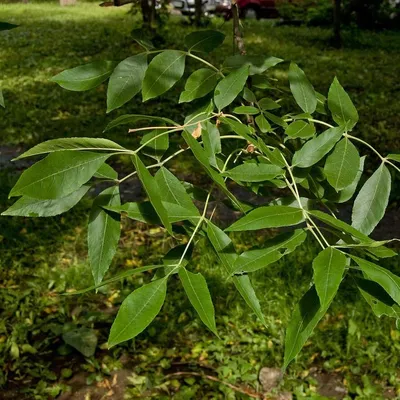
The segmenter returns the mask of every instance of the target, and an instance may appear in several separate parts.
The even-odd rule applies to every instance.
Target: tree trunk
[[[238,49],[240,54],[242,55],[246,54],[246,52],[243,40],[240,29],[239,11],[236,2],[236,0],[231,0],[231,6],[233,22],[233,54],[237,53],[236,52],[236,48]]]
[[[334,30],[333,43],[335,47],[339,48],[342,46],[341,31],[341,0],[334,0]]]
[[[152,0],[151,3],[151,14],[150,23],[153,27],[156,22],[156,0]]]
[[[199,27],[201,25],[202,11],[202,0],[195,0],[195,25]]]
[[[141,6],[143,22],[143,28],[148,29],[152,28],[151,27],[151,16],[152,12],[148,0],[141,0]]]

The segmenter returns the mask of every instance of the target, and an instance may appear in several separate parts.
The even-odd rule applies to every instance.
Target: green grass
[[[17,29],[0,33],[2,41],[0,52],[0,85],[4,90],[7,105],[0,122],[1,136],[0,143],[29,145],[45,139],[72,136],[99,136],[107,123],[119,114],[129,112],[170,115],[178,120],[182,120],[188,108],[171,106],[177,99],[182,88],[182,82],[166,95],[143,105],[138,97],[123,108],[106,116],[105,111],[106,85],[88,92],[79,93],[65,91],[48,79],[64,69],[99,59],[121,60],[141,49],[128,37],[131,29],[139,26],[139,18],[128,14],[129,7],[114,8],[100,7],[93,3],[83,3],[78,6],[61,8],[55,3],[49,3],[0,5],[2,19],[21,25]],[[248,53],[272,55],[297,62],[303,67],[316,89],[326,94],[333,77],[337,75],[343,86],[348,90],[360,113],[360,120],[355,133],[368,139],[384,152],[399,148],[400,102],[398,75],[400,36],[398,32],[370,32],[344,31],[344,50],[337,50],[329,47],[330,29],[274,26],[268,21],[244,23],[244,31]],[[183,39],[190,28],[175,18],[160,33],[156,43],[161,47],[183,47]],[[230,24],[215,19],[213,24],[226,32],[228,36],[222,50],[211,56],[211,60],[217,63],[232,52]],[[127,140],[124,129],[116,133],[121,140]],[[277,69],[278,76],[285,78],[287,72],[283,69]]]
[[[185,399],[248,399],[221,384],[197,377],[179,377],[170,375],[178,371],[206,372],[236,386],[258,390],[257,373],[261,366],[278,367],[282,364],[284,331],[295,303],[308,288],[311,275],[311,261],[318,250],[310,240],[297,252],[264,270],[251,275],[269,325],[265,329],[252,315],[229,281],[222,277],[216,259],[202,247],[197,250],[192,267],[206,274],[216,309],[218,329],[221,339],[215,338],[199,321],[175,278],[169,284],[166,304],[154,323],[135,340],[107,351],[105,345],[109,328],[121,301],[135,288],[151,279],[151,274],[146,274],[104,287],[96,294],[92,292],[79,296],[64,296],[65,290],[88,287],[93,283],[86,259],[86,226],[89,204],[88,200],[64,216],[46,219],[0,218],[0,303],[2,309],[0,327],[0,384],[6,394],[18,391],[17,399],[46,399],[68,390],[70,376],[84,375],[88,384],[103,383],[115,369],[128,368],[132,374],[127,393],[128,398]],[[163,115],[182,120],[187,109],[171,106],[178,96],[182,83],[161,99],[143,105],[137,99],[110,116],[105,115],[105,86],[84,93],[68,92],[49,82],[49,78],[63,69],[98,59],[121,59],[140,50],[129,38],[129,31],[138,24],[137,18],[126,15],[126,9],[99,8],[96,4],[84,3],[74,7],[61,8],[56,4],[29,4],[0,5],[1,19],[22,25],[14,30],[1,33],[0,70],[7,106],[0,121],[1,145],[30,145],[44,139],[68,136],[100,136],[105,124],[120,113],[131,112]],[[357,134],[370,140],[383,151],[398,149],[399,103],[398,76],[400,37],[398,33],[348,32],[344,34],[345,50],[334,50],[328,46],[330,31],[314,28],[273,27],[269,22],[245,22],[247,52],[273,55],[298,62],[304,69],[318,90],[325,94],[335,73],[350,93],[360,112]],[[399,366],[400,334],[391,320],[376,318],[350,284],[345,281],[335,302],[298,358],[289,369],[281,386],[300,399],[321,399],[315,392],[315,381],[309,373],[312,368],[340,374],[353,399],[385,399],[387,388],[391,388],[400,396]],[[124,222],[124,233],[110,275],[126,269],[157,262],[172,244],[159,229],[147,229],[141,224]],[[62,334],[74,327],[93,328],[99,340],[94,357],[85,358],[63,341]],[[177,47],[183,47],[183,36],[190,30],[174,18],[174,24],[167,25],[158,40]],[[2,210],[8,203],[7,194],[15,179],[15,175],[2,171],[0,201]],[[210,57],[217,64],[232,50],[229,23],[221,27],[229,34],[222,50]],[[235,237],[236,245],[241,248],[265,238],[243,235]],[[395,271],[400,271],[398,258],[384,263]],[[124,129],[110,136],[129,142]],[[284,69],[277,69],[277,75],[285,78]]]

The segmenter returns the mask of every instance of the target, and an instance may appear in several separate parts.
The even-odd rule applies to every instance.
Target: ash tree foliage
[[[390,154],[385,157],[357,136],[358,111],[336,77],[332,83],[326,96],[316,91],[300,67],[290,62],[288,73],[289,85],[279,82],[270,71],[284,60],[273,57],[237,55],[227,58],[221,67],[213,65],[204,58],[223,43],[224,35],[216,30],[190,33],[185,40],[187,50],[156,50],[144,37],[136,40],[145,50],[120,62],[100,61],[63,71],[51,79],[65,89],[79,91],[92,89],[108,80],[107,111],[111,112],[141,93],[144,102],[151,101],[171,89],[183,77],[188,59],[197,62],[200,67],[187,77],[178,103],[193,102],[192,110],[183,121],[174,121],[166,117],[130,114],[120,116],[108,124],[106,131],[121,125],[129,125],[129,132],[142,138],[137,149],[128,149],[110,140],[101,138],[69,138],[50,140],[33,147],[17,158],[38,157],[39,161],[22,173],[9,195],[18,199],[3,215],[36,217],[54,216],[67,211],[79,202],[92,186],[104,181],[110,185],[95,198],[89,215],[88,234],[89,259],[95,286],[74,293],[81,293],[144,271],[155,271],[152,281],[133,291],[123,302],[112,326],[108,342],[110,347],[133,338],[145,329],[160,312],[166,297],[169,280],[178,279],[202,322],[218,336],[212,299],[205,278],[192,262],[192,255],[201,240],[216,254],[227,278],[231,280],[246,303],[264,325],[265,319],[251,280],[252,272],[268,266],[292,252],[306,240],[315,240],[322,248],[313,262],[313,279],[308,290],[295,307],[286,333],[284,368],[294,359],[330,306],[343,280],[348,280],[358,289],[376,315],[400,318],[400,278],[383,266],[385,258],[397,256],[395,252],[386,246],[389,241],[376,241],[368,237],[385,214],[391,189],[391,169],[399,171],[400,154]],[[121,217],[163,227],[177,245],[158,264],[131,269],[104,281],[118,246]],[[183,152],[189,153],[208,176],[210,184],[206,190],[177,178],[168,168],[170,161]],[[229,233],[285,227],[284,231],[257,247],[238,254]],[[147,194],[147,201],[121,203],[119,185],[134,176],[139,178]],[[218,198],[238,213],[239,219],[224,230],[213,221]],[[368,148],[381,162],[377,169],[368,179],[363,172],[365,160],[356,145]],[[258,206],[239,200],[231,190],[236,184],[263,200],[267,196],[273,200]],[[133,172],[121,178],[110,165],[110,159],[129,155]],[[348,224],[336,216],[338,205],[353,201],[352,223]]]

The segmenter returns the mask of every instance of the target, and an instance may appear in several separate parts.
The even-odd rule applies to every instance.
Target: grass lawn
[[[263,327],[250,312],[230,282],[222,278],[216,259],[202,247],[194,256],[194,267],[206,275],[215,305],[220,339],[212,335],[196,316],[176,278],[170,281],[166,305],[153,324],[135,339],[108,351],[105,345],[110,325],[122,300],[135,288],[152,279],[149,273],[125,279],[81,296],[63,296],[67,290],[84,288],[92,284],[90,270],[86,260],[86,219],[90,203],[89,199],[65,215],[49,219],[0,218],[0,381],[0,399],[51,399],[61,394],[61,399],[123,399],[148,398],[167,399],[244,399],[261,390],[257,377],[260,367],[278,367],[282,364],[284,331],[295,303],[307,289],[312,274],[311,261],[318,250],[314,242],[310,240],[297,251],[266,269],[251,275],[269,327]],[[1,145],[30,145],[44,139],[72,136],[99,136],[107,122],[123,113],[162,114],[181,121],[188,109],[169,106],[182,89],[182,83],[161,99],[141,105],[137,99],[110,115],[105,114],[105,86],[84,93],[68,92],[47,80],[65,68],[99,59],[121,60],[139,49],[129,38],[129,31],[138,24],[137,18],[126,14],[127,9],[100,8],[94,2],[61,9],[56,3],[35,3],[0,5],[1,20],[21,25],[17,29],[1,33],[0,70],[6,105],[0,119]],[[330,32],[316,28],[273,27],[268,21],[244,23],[248,53],[269,54],[299,62],[319,91],[325,94],[335,73],[358,107],[361,120],[356,132],[374,143],[383,152],[399,150],[400,97],[398,76],[400,33],[344,32],[345,50],[334,50],[327,45]],[[337,298],[298,358],[288,370],[279,390],[291,392],[296,399],[322,399],[332,397],[332,390],[317,390],[318,382],[325,378],[348,393],[346,399],[383,399],[400,397],[400,331],[386,318],[377,319],[357,292],[345,280]],[[172,245],[160,229],[124,220],[124,233],[109,276],[131,268],[158,262]],[[95,356],[85,357],[67,344],[71,339],[64,335],[73,328],[85,328],[88,340],[79,344],[84,353],[94,334],[98,341]],[[188,28],[174,18],[159,39],[180,48]],[[4,169],[0,174],[2,185],[0,196],[1,210],[8,204],[7,196],[16,175]],[[243,235],[232,237],[239,249],[263,241],[265,236]],[[232,51],[227,22],[221,27],[229,35],[222,50],[210,58],[217,63]],[[109,135],[128,144],[133,141],[123,129]],[[385,266],[400,273],[398,258],[385,260]],[[75,397],[68,397],[69,390],[75,391]]]

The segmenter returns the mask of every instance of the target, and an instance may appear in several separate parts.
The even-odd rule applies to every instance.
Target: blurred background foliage
[[[260,367],[279,367],[282,363],[284,330],[294,305],[307,289],[311,274],[310,262],[318,249],[311,240],[289,257],[252,276],[269,328],[262,327],[238,296],[230,283],[222,279],[215,258],[201,246],[195,257],[195,267],[206,275],[216,308],[217,324],[221,339],[217,339],[204,328],[176,282],[171,281],[167,303],[155,323],[135,340],[107,351],[105,345],[110,325],[121,302],[132,290],[151,278],[149,273],[106,286],[96,294],[91,292],[81,296],[64,296],[65,291],[91,286],[92,280],[86,257],[85,227],[90,199],[63,216],[48,219],[0,218],[0,299],[1,309],[0,336],[0,399],[50,399],[60,395],[62,399],[125,398],[177,399],[246,399],[250,397],[226,385],[233,385],[251,393],[262,391],[257,378]],[[131,30],[140,26],[140,16],[128,12],[130,7],[98,7],[97,2],[79,2],[77,6],[61,8],[56,1],[40,2],[35,0],[27,4],[0,4],[1,19],[21,26],[17,29],[0,33],[0,86],[4,91],[6,106],[0,116],[0,202],[2,211],[9,205],[8,193],[24,164],[11,165],[6,155],[50,138],[76,136],[105,136],[102,132],[108,122],[123,113],[164,115],[182,122],[189,106],[175,107],[184,80],[160,99],[143,104],[138,97],[111,115],[105,115],[106,89],[103,85],[89,92],[69,92],[48,81],[50,77],[67,68],[100,59],[121,60],[140,50],[130,37]],[[344,48],[337,50],[330,46],[331,28],[326,22],[331,10],[331,0],[322,0],[309,5],[299,18],[308,26],[279,25],[274,21],[243,21],[243,31],[248,54],[272,55],[297,62],[305,71],[317,90],[325,94],[335,74],[350,94],[361,115],[355,134],[368,140],[383,153],[399,150],[400,98],[398,71],[400,63],[400,33],[395,30],[360,30],[353,10],[342,33]],[[358,294],[344,283],[332,307],[277,390],[290,392],[296,399],[332,399],[332,392],[322,392],[317,373],[324,374],[343,389],[341,398],[384,399],[400,397],[399,357],[400,333],[389,319],[377,319]],[[172,247],[160,229],[124,221],[124,235],[109,275],[156,261]],[[155,32],[157,47],[183,48],[183,37],[193,29],[176,16],[170,16],[169,21]],[[210,60],[218,65],[232,52],[231,23],[215,18],[208,23],[228,34],[222,50],[211,55]],[[263,241],[272,232],[263,232],[258,235],[234,235],[235,244],[242,249]],[[124,128],[106,134],[126,146],[135,146],[139,139],[128,135]],[[77,350],[83,347],[66,334],[82,328],[86,329],[84,347],[95,352],[85,357]],[[286,80],[287,64],[275,69],[276,78]],[[399,274],[398,258],[384,264]],[[184,158],[174,168],[196,168]],[[371,1],[368,5],[384,10],[385,1]],[[397,211],[398,190],[392,199],[391,210]],[[296,13],[296,4],[281,4],[291,13]],[[393,229],[393,220],[386,220],[384,229]],[[205,375],[212,375],[225,383],[208,380]],[[194,375],[179,375],[183,370]],[[370,27],[380,28],[375,21]]]
[[[342,0],[342,22],[344,25],[357,27],[363,29],[399,29],[400,25],[400,3],[395,0],[371,0],[367,1],[359,0]],[[295,22],[299,24],[305,24],[309,26],[332,26],[334,1],[330,0],[277,0],[277,6],[281,17],[285,20]]]

